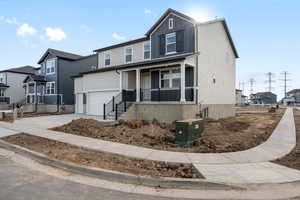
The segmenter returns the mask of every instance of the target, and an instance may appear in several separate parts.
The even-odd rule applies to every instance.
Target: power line
[[[288,75],[290,75],[290,73],[286,71],[282,71],[284,72],[281,72],[281,74],[283,77],[284,78],[280,79],[284,84],[282,87],[284,87],[284,97],[286,97],[287,91],[287,87],[289,87],[287,84],[288,81],[291,81],[291,79],[288,79]]]
[[[265,81],[268,85],[267,90],[268,88],[268,92],[273,92],[271,91],[275,88],[272,87],[272,83],[275,83],[275,79],[274,81],[273,79],[275,75],[274,73],[270,72],[268,72],[267,74],[266,72],[267,80]]]

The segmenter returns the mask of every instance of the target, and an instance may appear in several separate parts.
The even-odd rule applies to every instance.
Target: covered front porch
[[[120,90],[122,93],[123,101],[134,102],[145,102],[143,103],[151,102],[194,103],[196,103],[197,99],[197,88],[195,82],[196,76],[195,70],[195,66],[185,63],[183,60],[182,62],[169,64],[163,64],[151,66],[143,67],[137,67],[137,68],[119,71],[120,75]]]
[[[8,87],[9,89],[9,86],[5,84],[1,83],[0,84],[0,104],[10,104],[10,97],[7,96],[6,91]]]

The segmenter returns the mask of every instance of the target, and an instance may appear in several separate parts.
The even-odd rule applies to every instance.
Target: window
[[[106,66],[110,66],[111,64],[111,54],[109,53],[104,53],[104,65]]]
[[[0,83],[4,83],[5,82],[4,75],[2,72],[0,75]]]
[[[162,70],[161,73],[161,88],[180,88],[181,80],[180,68],[174,68],[176,69],[166,70]]]
[[[0,96],[3,97],[5,96],[4,91],[4,89],[0,89]]]
[[[132,57],[133,51],[132,47],[126,47],[125,50],[125,63],[129,63],[132,62]]]
[[[46,85],[46,94],[55,94],[55,82],[47,82]]]
[[[150,59],[150,42],[145,42],[144,45],[144,59],[147,60],[145,59]]]
[[[167,34],[166,37],[166,54],[176,53],[176,33],[169,33],[171,34]]]
[[[174,25],[174,21],[173,18],[169,18],[169,29],[173,29]]]
[[[50,59],[52,60],[47,60],[46,63],[46,74],[54,74],[55,72],[55,59]]]

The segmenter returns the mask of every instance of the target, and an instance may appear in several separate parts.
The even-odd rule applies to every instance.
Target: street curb
[[[215,190],[243,190],[243,188],[235,186],[225,184],[206,181],[199,179],[192,180],[176,178],[152,178],[141,176],[132,175],[130,174],[117,172],[98,168],[90,168],[68,163],[63,162],[56,160],[51,159],[42,154],[29,150],[19,146],[8,143],[0,139],[0,147],[14,152],[28,158],[43,164],[65,170],[74,173],[106,180],[114,182],[147,186],[162,188],[190,189],[198,189],[208,190],[206,189]]]

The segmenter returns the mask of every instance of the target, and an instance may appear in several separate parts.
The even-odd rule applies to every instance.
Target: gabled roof
[[[54,49],[49,48],[43,55],[39,61],[38,60],[38,64],[42,63],[46,57],[49,53],[55,55],[57,57],[69,60],[76,60],[82,58],[83,56],[75,54],[62,51]]]
[[[286,93],[289,93],[287,94],[294,93],[300,93],[300,89],[294,89],[292,90]]]
[[[28,79],[31,79],[32,81],[39,82],[47,82],[44,76],[40,75],[31,74],[33,75],[29,75],[24,79],[23,83],[27,82]]]
[[[271,92],[259,92],[255,94],[252,95],[260,96],[264,96],[273,95],[277,96],[277,95]]]
[[[156,22],[147,32],[145,35],[147,36],[151,36],[150,35],[155,29],[165,18],[166,17],[171,13],[175,13],[174,14],[179,16],[191,22],[192,23],[196,23],[196,21],[192,18],[182,13],[170,8],[168,8],[165,12]]]
[[[0,83],[0,88],[8,88],[9,86],[3,83]]]
[[[18,67],[16,68],[12,68],[5,70],[0,71],[1,72],[11,72],[15,73],[28,74],[34,74],[36,70],[40,69],[38,68],[36,68],[32,66],[27,65],[27,66]]]

